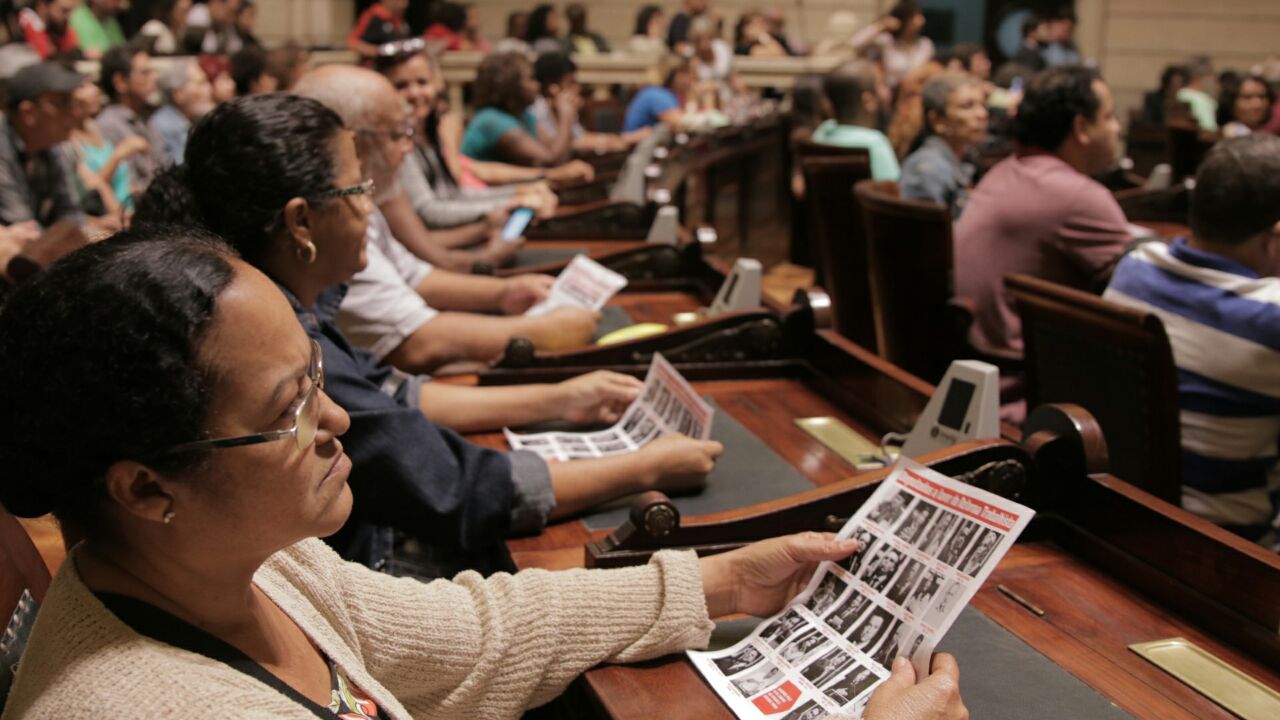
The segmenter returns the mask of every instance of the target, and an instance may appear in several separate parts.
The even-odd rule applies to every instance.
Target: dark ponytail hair
[[[168,222],[199,223],[229,241],[248,262],[260,267],[272,238],[279,229],[284,206],[294,197],[312,198],[332,188],[336,176],[333,143],[344,126],[340,116],[315,100],[284,94],[246,96],[218,106],[195,125],[187,145],[184,165],[157,178],[139,201],[135,223]]]
[[[156,455],[164,448],[203,437],[212,377],[199,360],[199,350],[214,315],[218,297],[234,279],[233,252],[218,238],[202,231],[168,226],[152,226],[128,231],[73,253],[13,292],[0,313],[0,461],[6,475],[0,482],[0,503],[14,516],[33,517],[52,512],[73,535],[91,535],[102,526],[106,471],[114,462],[129,459],[145,462],[159,472],[181,472],[202,463],[206,454]]]

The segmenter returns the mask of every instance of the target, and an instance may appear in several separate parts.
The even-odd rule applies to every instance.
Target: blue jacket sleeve
[[[350,414],[351,427],[341,440],[354,465],[349,481],[354,495],[354,510],[348,522],[387,525],[438,545],[473,550],[500,545],[508,534],[513,498],[512,468],[506,454],[472,444],[454,432],[430,422],[417,408],[415,379],[376,363],[372,356],[351,347],[333,330],[335,337],[319,331],[311,333],[321,344],[325,363],[325,391]]]

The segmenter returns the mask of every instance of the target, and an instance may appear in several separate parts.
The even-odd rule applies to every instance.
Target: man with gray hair
[[[194,60],[190,59],[174,60],[160,75],[157,85],[164,98],[164,104],[152,114],[148,122],[153,131],[162,139],[164,151],[172,164],[181,164],[184,159],[186,143],[192,124],[213,108],[212,87],[207,77]]]
[[[988,118],[984,90],[980,82],[971,75],[958,72],[947,72],[929,80],[923,87],[924,139],[903,163],[899,186],[902,197],[946,205],[957,219],[962,212],[975,169],[967,160],[967,155],[988,133]]]
[[[352,66],[327,65],[305,75],[292,91],[320,102],[336,112],[355,135],[357,154],[367,177],[378,190],[366,233],[368,262],[364,270],[355,275],[337,313],[336,322],[352,343],[367,349],[379,359],[409,372],[429,372],[444,364],[459,360],[491,361],[501,354],[510,339],[518,335],[529,338],[538,348],[553,349],[587,344],[599,315],[580,308],[560,308],[532,318],[522,314],[545,296],[553,279],[546,276],[527,275],[504,279],[451,272],[415,255],[394,234],[383,211],[392,203],[404,200],[397,183],[397,173],[413,142],[405,106],[391,83],[377,72]],[[460,251],[435,248],[445,258]]]

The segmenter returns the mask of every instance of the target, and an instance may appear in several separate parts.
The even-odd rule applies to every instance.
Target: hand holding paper
[[[625,277],[601,265],[583,254],[579,254],[561,271],[544,300],[528,310],[526,314],[531,316],[540,315],[560,307],[578,307],[590,310],[599,310],[615,294],[628,284]]]

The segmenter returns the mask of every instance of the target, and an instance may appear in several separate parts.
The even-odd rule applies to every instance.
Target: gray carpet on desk
[[[1048,658],[974,608],[966,606],[937,649],[955,655],[960,668],[962,697],[973,719],[987,720],[1121,720],[1132,717]],[[721,649],[732,645],[747,635],[760,621],[754,618],[717,623],[711,642],[711,649]]]
[[[620,307],[607,305],[601,310],[602,315],[592,338],[593,342],[608,334],[617,330],[631,326],[635,323],[628,313]]]
[[[530,248],[526,247],[518,251],[510,268],[522,268],[546,263],[567,261],[579,254],[587,253],[585,248]]]
[[[671,498],[683,516],[711,513],[745,506],[774,499],[813,488],[813,484],[801,473],[715,403],[707,400],[715,410],[711,438],[722,443],[726,448],[709,477],[706,486],[697,494]],[[622,524],[628,516],[631,499],[628,496],[583,519],[590,530],[613,529]]]

